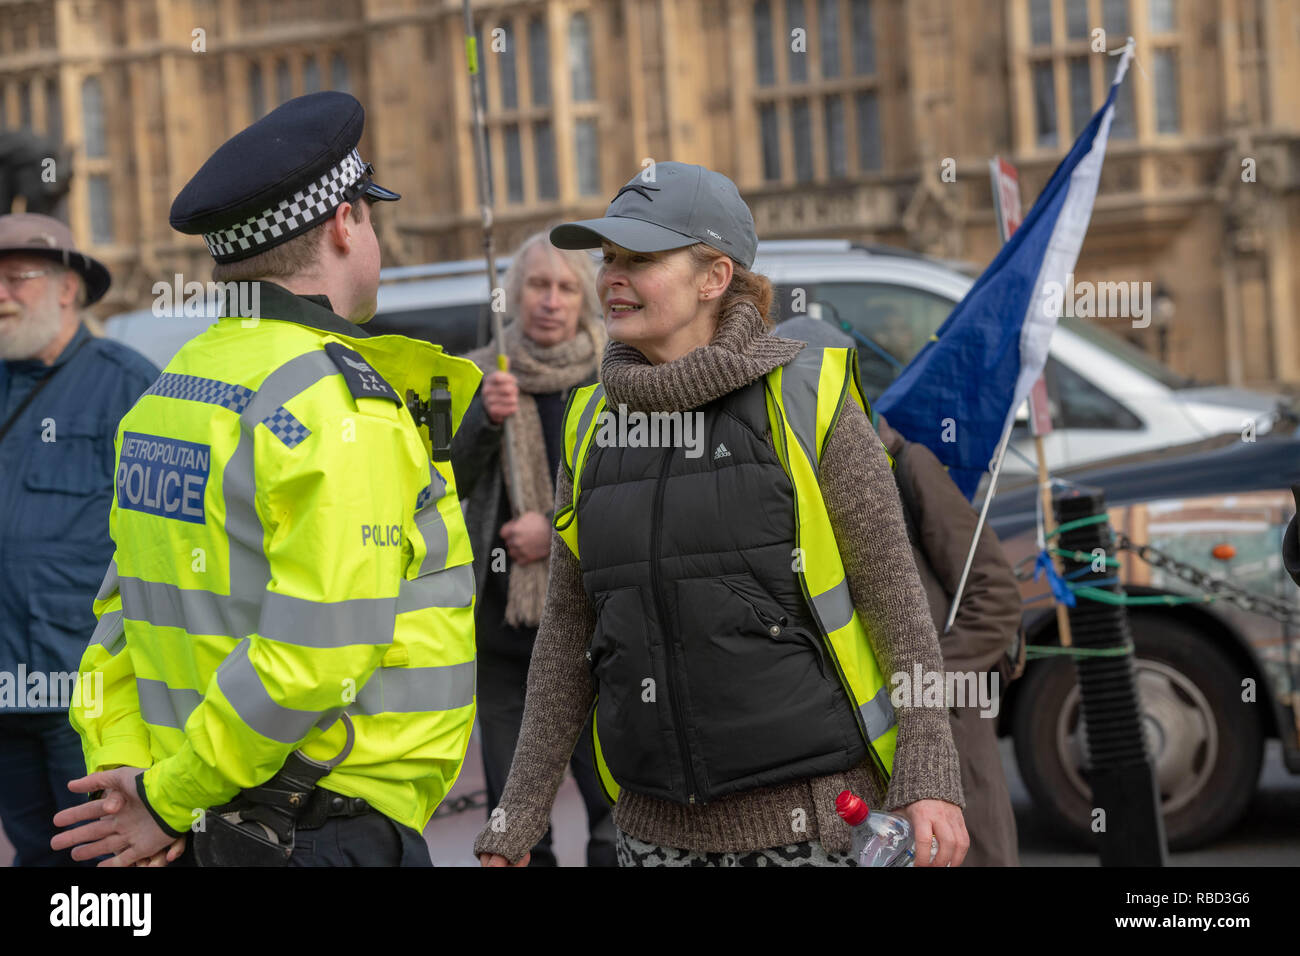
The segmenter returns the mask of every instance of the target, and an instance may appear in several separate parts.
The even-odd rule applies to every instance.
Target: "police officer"
[[[439,347],[397,336],[370,337],[360,325],[375,312],[380,260],[371,204],[400,198],[375,183],[357,148],[365,117],[360,103],[343,92],[324,92],[292,99],[219,147],[171,206],[173,228],[202,236],[218,264],[213,277],[228,284],[225,317],[182,349],[119,426],[111,531],[117,551],[94,604],[100,621],[81,668],[103,682],[103,712],[73,708],[90,775],[69,783],[74,792],[105,791],[86,805],[57,815],[56,824],[96,821],[54,839],[82,859],[112,853],[111,865],[159,865],[181,858],[202,865],[429,865],[421,831],[453,782],[464,758],[474,714],[473,572],[449,457],[450,437],[481,377],[470,362],[445,356]]]

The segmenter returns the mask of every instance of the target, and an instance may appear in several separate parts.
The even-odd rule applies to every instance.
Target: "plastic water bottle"
[[[863,800],[846,789],[836,799],[836,810],[852,829],[852,852],[861,867],[893,867],[912,866],[914,857],[914,838],[910,822],[902,816],[881,811],[871,811]]]

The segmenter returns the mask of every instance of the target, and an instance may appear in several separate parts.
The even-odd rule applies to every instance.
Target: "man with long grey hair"
[[[513,318],[504,333],[510,371],[497,370],[495,345],[469,354],[485,373],[480,396],[472,404],[452,445],[458,488],[469,497],[467,524],[474,543],[478,601],[476,609],[478,644],[478,713],[490,813],[499,801],[518,740],[531,653],[544,602],[552,534],[554,484],[563,446],[562,419],[569,392],[596,379],[605,339],[595,287],[595,264],[589,253],[557,250],[542,231],[522,243],[504,277],[508,316]],[[611,814],[594,775],[590,724],[574,751],[571,765],[586,805],[589,825],[587,865],[615,865]],[[520,486],[516,491],[520,512],[513,515],[502,456],[503,422],[512,419],[511,444]],[[549,829],[532,851],[533,865],[555,865]]]

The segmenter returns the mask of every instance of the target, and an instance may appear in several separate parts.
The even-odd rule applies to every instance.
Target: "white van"
[[[1243,430],[1249,420],[1259,435],[1269,431],[1276,420],[1282,396],[1220,386],[1195,386],[1116,335],[1086,320],[1063,318],[1052,339],[1046,377],[1055,430],[1044,440],[1049,469],[1055,469]],[[781,240],[759,242],[754,269],[770,277],[777,292],[776,321],[800,312],[819,313],[825,320],[848,324],[858,341],[864,388],[869,398],[876,398],[938,328],[975,281],[959,267],[904,250],[858,244],[845,240]],[[458,355],[490,341],[489,293],[483,259],[383,269],[376,316],[365,327],[373,333],[399,333],[434,342]],[[189,339],[217,318],[160,318],[145,310],[108,319],[107,334],[136,348],[162,368]],[[1022,408],[1003,468],[1010,474],[1034,471],[1033,444]],[[497,259],[498,278],[503,278],[510,259]]]

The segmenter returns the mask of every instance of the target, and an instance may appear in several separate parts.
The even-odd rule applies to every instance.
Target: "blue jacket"
[[[36,360],[0,362],[0,425],[6,421],[42,378],[57,374],[0,440],[0,673],[7,674],[9,687],[0,686],[0,713],[28,710],[29,694],[40,686],[29,679],[19,686],[19,675],[75,672],[96,623],[91,604],[114,551],[107,526],[113,491],[114,439],[119,420],[157,376],[159,371],[136,351],[111,340],[94,338],[83,325],[51,367]],[[65,709],[68,701],[48,700],[47,709]]]

